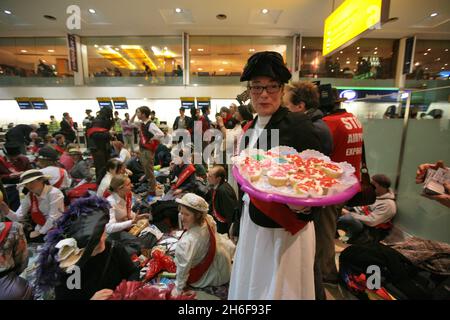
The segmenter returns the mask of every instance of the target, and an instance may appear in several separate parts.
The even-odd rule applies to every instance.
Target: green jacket
[[[48,127],[49,133],[52,134],[58,132],[60,130],[60,126],[58,121],[54,120],[52,121],[50,121]]]

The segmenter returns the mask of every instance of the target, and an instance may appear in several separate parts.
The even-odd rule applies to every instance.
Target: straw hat
[[[22,186],[28,183],[38,179],[43,178],[48,181],[51,177],[47,175],[45,175],[40,171],[35,169],[31,169],[21,174],[19,184],[18,182],[17,186]]]
[[[180,204],[198,211],[203,212],[208,212],[209,206],[207,202],[201,197],[195,194],[191,193],[187,193],[180,199],[176,199],[176,202]]]

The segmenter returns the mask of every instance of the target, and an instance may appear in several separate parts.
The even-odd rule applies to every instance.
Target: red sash
[[[160,140],[153,139],[149,139],[144,135],[145,125],[142,124],[141,126],[141,130],[139,132],[140,140],[140,144],[143,148],[154,152],[157,148],[160,142],[158,141]]]
[[[393,225],[391,221],[388,221],[388,222],[377,224],[379,225],[374,226],[374,228],[380,229],[387,230],[391,229]],[[366,216],[370,215],[369,207],[367,206],[363,206],[361,207]]]
[[[86,133],[89,138],[90,138],[93,133],[102,132],[108,132],[109,130],[105,128],[95,127],[88,129]]]
[[[227,222],[225,218],[220,214],[217,211],[215,207],[215,203],[216,189],[214,189],[212,198],[213,212],[214,217],[220,222],[222,223],[226,223]]]
[[[0,156],[0,163],[5,167],[12,173],[14,173],[18,172],[11,163],[4,159],[4,157]]]
[[[128,220],[131,220],[132,218],[131,212],[132,202],[132,193],[130,192],[126,194],[126,204],[127,216]]]
[[[6,238],[12,226],[12,222],[4,222],[4,228],[0,234],[0,245],[3,245],[3,242]]]
[[[204,274],[210,267],[214,259],[216,252],[216,239],[211,227],[207,224],[210,237],[210,243],[207,254],[203,260],[198,264],[194,267],[190,269],[188,278],[187,283],[190,284],[194,283],[200,280]]]
[[[175,185],[174,185],[170,188],[174,190],[176,189],[193,173],[195,172],[195,167],[191,164],[189,164],[181,173]]]
[[[62,147],[58,145],[54,145],[54,149],[60,153],[62,155],[65,151],[63,147],[62,149]]]
[[[105,190],[103,194],[103,197],[106,198],[110,196],[111,194],[111,192],[107,190]]]
[[[42,212],[40,211],[37,198],[34,194],[30,192],[31,207],[30,211],[31,213],[31,217],[34,223],[35,223],[42,226],[46,223],[46,219]]]
[[[59,189],[62,184],[62,183],[64,179],[64,169],[60,168],[59,169],[59,173],[60,177],[59,179],[53,186]]]

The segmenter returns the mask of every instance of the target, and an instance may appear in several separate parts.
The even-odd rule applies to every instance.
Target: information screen
[[[23,110],[28,110],[33,109],[33,107],[29,98],[16,98],[16,102],[17,102],[20,109]]]
[[[114,106],[115,109],[128,109],[128,106],[127,101],[125,97],[113,97],[112,99]]]
[[[103,98],[97,98],[98,103],[101,109],[102,108],[107,107],[111,109],[113,109],[113,105],[111,99],[109,98],[105,98],[101,97]]]
[[[30,98],[31,103],[34,109],[41,110],[47,110],[48,108],[48,107],[44,99],[42,98]]]

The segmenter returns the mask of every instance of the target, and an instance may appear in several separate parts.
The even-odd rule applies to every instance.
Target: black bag
[[[362,150],[362,163],[360,171],[361,175],[361,190],[346,203],[347,206],[352,207],[359,206],[363,206],[373,204],[376,200],[375,186],[371,182],[366,162],[365,151],[365,146],[363,141]]]

